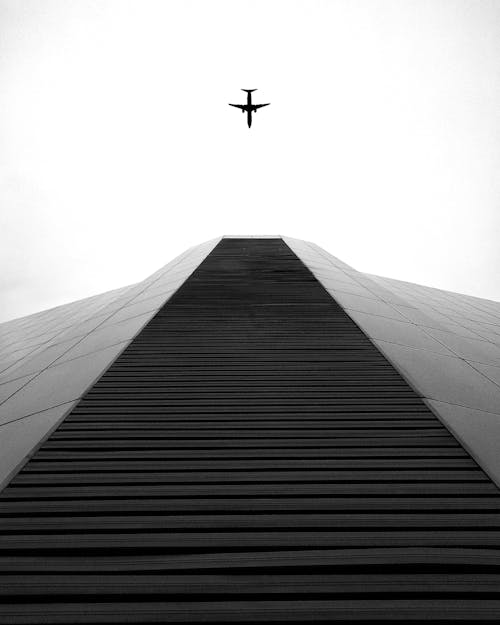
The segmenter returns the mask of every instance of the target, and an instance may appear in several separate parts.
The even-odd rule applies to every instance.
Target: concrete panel
[[[479,363],[473,363],[474,368],[477,369],[492,381],[496,384],[500,386],[500,367],[496,366],[487,365]]]
[[[51,367],[43,371],[0,406],[0,424],[4,424],[31,414],[57,406],[79,398],[123,350],[127,343],[122,343],[89,355]]]
[[[184,282],[184,280],[175,280],[177,281],[160,284],[153,283],[151,286],[142,293],[136,296],[130,304],[139,302],[152,297],[162,296],[163,295],[166,299],[172,295]]]
[[[108,325],[116,323],[148,313],[155,312],[161,308],[168,300],[173,291],[163,294],[139,300],[134,299],[135,303],[127,305],[114,314],[105,321],[101,329]]]
[[[338,291],[331,291],[332,295],[337,302],[341,304],[344,309],[357,311],[389,318],[401,321],[407,321],[404,317],[390,305],[380,300],[352,295]]]
[[[404,307],[396,304],[394,308],[410,321],[419,326],[439,329],[443,330],[447,330],[445,323],[437,319],[431,312],[427,312],[415,307],[405,306]]]
[[[385,287],[371,277],[360,276],[356,276],[357,281],[382,300],[391,304],[398,304],[404,307],[408,303],[406,299],[403,295]]]
[[[109,346],[129,341],[143,328],[154,314],[154,311],[113,324],[103,325],[91,333],[81,340],[57,360],[53,365],[61,365],[59,364],[88,354],[95,353]]]
[[[0,384],[0,405],[5,401],[11,396],[28,383],[36,374],[32,374],[27,376],[18,378],[14,380]],[[0,415],[1,413],[1,405],[0,407]]]
[[[371,315],[351,310],[346,311],[362,330],[371,338],[385,341],[419,349],[423,349],[449,356],[455,356],[451,351],[413,324],[375,315]]]
[[[23,359],[20,363],[17,363],[6,370],[0,375],[0,383],[6,381],[24,376],[32,373],[36,373],[46,368],[56,361],[59,357],[69,350],[78,341],[78,337],[73,339],[40,349],[33,353],[28,357]]]
[[[424,397],[490,412],[500,412],[500,388],[464,361],[458,358],[449,357],[428,351],[410,348],[383,341],[374,340],[374,342],[418,392]]]
[[[97,315],[87,319],[70,328],[60,335],[57,339],[62,341],[69,340],[73,338],[80,338],[88,334],[100,326],[110,315],[103,314]]]
[[[500,348],[493,344],[485,340],[481,340],[471,339],[447,332],[437,331],[439,330],[429,329],[428,332],[445,345],[457,355],[466,360],[479,362],[485,364],[500,366]]]
[[[0,362],[0,374],[6,370],[14,364],[19,362],[25,357],[32,353],[36,348],[30,348],[25,350],[22,350],[13,354],[5,355]]]
[[[475,323],[473,325],[469,325],[470,330],[476,334],[477,338],[485,340],[497,345],[500,346],[500,335],[499,331],[494,331],[492,328],[495,326],[487,326],[483,324]],[[497,330],[500,330],[498,327]]]
[[[455,323],[450,319],[446,325],[446,330],[443,330],[454,334],[461,337],[473,339],[477,339],[481,340],[481,338],[478,334],[468,327],[464,321],[460,324]]]

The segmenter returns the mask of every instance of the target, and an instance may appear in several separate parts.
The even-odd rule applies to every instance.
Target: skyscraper
[[[284,237],[225,237],[192,249],[140,284],[3,325],[4,356],[0,384],[1,478],[6,485],[0,497],[0,571],[3,576],[0,623],[233,622],[416,620],[497,620],[500,616],[500,490],[500,304],[363,274],[309,243]]]

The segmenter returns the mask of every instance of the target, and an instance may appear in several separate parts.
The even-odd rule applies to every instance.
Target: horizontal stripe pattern
[[[394,620],[491,622],[500,618],[500,491],[281,239],[223,239],[112,365],[0,495],[0,623],[300,622]]]

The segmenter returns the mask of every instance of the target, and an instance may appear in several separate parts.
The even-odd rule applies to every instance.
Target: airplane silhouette
[[[252,90],[245,89],[241,89],[247,93],[247,105],[233,104],[228,105],[239,108],[244,112],[247,111],[247,121],[249,129],[252,123],[252,113],[257,111],[257,109],[266,106],[271,103],[261,104],[252,104],[251,97],[251,93],[257,89],[250,89]]]

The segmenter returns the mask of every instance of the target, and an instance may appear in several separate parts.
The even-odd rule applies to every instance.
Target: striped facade
[[[11,472],[0,498],[0,623],[105,623],[391,621],[495,621],[500,617],[500,496],[495,470],[481,438],[474,440],[437,406],[441,403],[495,416],[495,388],[478,408],[431,397],[422,374],[407,372],[405,359],[395,356],[396,347],[431,353],[452,360],[456,357],[434,346],[424,324],[380,340],[371,316],[409,325],[395,316],[403,308],[419,309],[396,291],[351,269],[306,243],[284,238],[227,238],[209,244],[190,264],[173,288],[151,294],[138,286],[126,307],[139,306],[140,322],[133,336],[121,342],[79,398],[46,409],[69,405]],[[400,344],[415,339],[416,329],[426,336],[427,348]],[[4,427],[32,421],[41,411],[6,421]],[[145,313],[140,305],[156,296],[156,307]],[[15,392],[1,406],[14,410]]]

